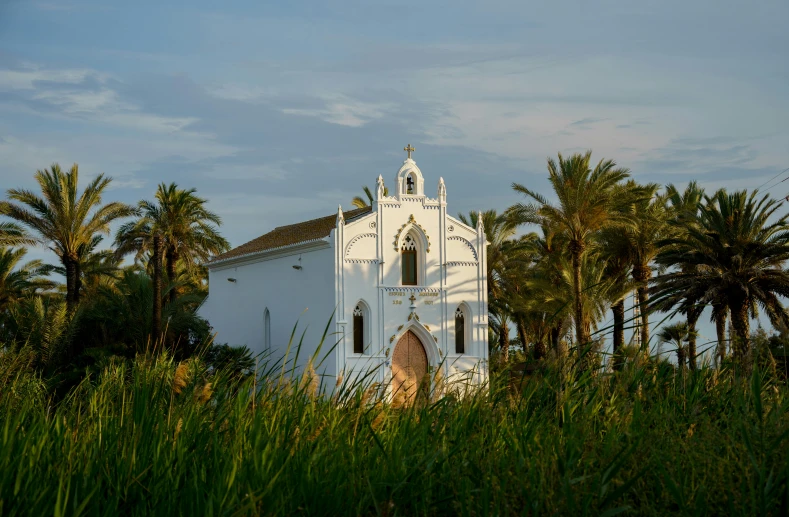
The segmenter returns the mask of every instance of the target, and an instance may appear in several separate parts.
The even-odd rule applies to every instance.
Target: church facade
[[[486,240],[481,224],[474,229],[447,214],[447,190],[442,178],[438,181],[435,199],[424,194],[425,179],[412,157],[410,144],[407,158],[397,172],[392,195],[386,195],[382,176],[378,176],[373,206],[337,214],[276,229],[209,262],[209,296],[199,311],[217,332],[215,342],[247,346],[254,352],[265,352],[273,359],[284,358],[297,319],[299,323],[289,354],[302,342],[297,367],[303,367],[325,335],[319,360],[312,362],[330,390],[339,375],[344,379],[362,375],[384,387],[391,397],[401,393],[411,396],[440,374],[440,378],[481,385],[487,380],[488,348]]]

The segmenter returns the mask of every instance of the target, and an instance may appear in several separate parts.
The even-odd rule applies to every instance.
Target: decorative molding
[[[405,228],[410,224],[417,227],[421,230],[425,237],[427,241],[427,246],[426,253],[430,253],[430,238],[428,234],[424,228],[418,223],[416,221],[413,214],[411,214],[407,222],[402,225],[395,235],[395,239],[393,243],[395,252],[400,252],[399,246],[400,248],[399,240],[402,233]]]
[[[349,242],[345,249],[345,255],[347,258],[351,251],[352,246],[361,239],[366,238],[376,238],[378,234],[374,233],[362,233],[352,238]]]
[[[478,260],[478,256],[477,251],[469,240],[460,236],[455,235],[448,237],[448,241],[457,241],[465,244],[469,248],[472,253],[476,262]]]
[[[450,261],[445,264],[447,266],[477,266],[479,263],[475,261]]]
[[[439,288],[428,287],[412,286],[382,286],[378,288],[388,292],[394,291],[411,292],[416,292],[441,293],[443,289]]]
[[[379,259],[361,259],[351,258],[348,258],[344,259],[346,263],[364,264],[368,264],[377,263]]]

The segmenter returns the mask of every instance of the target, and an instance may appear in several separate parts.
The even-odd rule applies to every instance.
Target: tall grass
[[[0,515],[459,515],[614,515],[618,513],[645,515],[786,515],[789,510],[788,389],[756,373],[746,381],[709,368],[679,376],[666,364],[649,364],[609,375],[571,377],[555,367],[525,381],[517,395],[496,377],[491,388],[461,398],[449,397],[407,408],[394,408],[349,384],[332,397],[314,396],[310,378],[237,380],[226,373],[209,371],[198,358],[178,364],[166,355],[138,357],[134,362],[110,364],[98,377],[88,378],[53,408],[43,385],[21,355],[0,355]]]

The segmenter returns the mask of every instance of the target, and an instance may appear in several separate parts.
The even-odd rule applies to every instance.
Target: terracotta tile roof
[[[331,215],[295,224],[278,227],[272,231],[216,257],[211,260],[208,265],[224,260],[249,254],[327,237],[336,226],[336,213]],[[371,212],[371,207],[367,207],[348,211],[343,213],[346,222],[355,218]]]

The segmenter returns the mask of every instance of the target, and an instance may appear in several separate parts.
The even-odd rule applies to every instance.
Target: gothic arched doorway
[[[411,405],[417,397],[426,396],[429,390],[430,382],[428,375],[428,361],[425,349],[418,337],[410,329],[401,337],[396,346],[392,358],[392,385],[393,401],[398,405]]]

